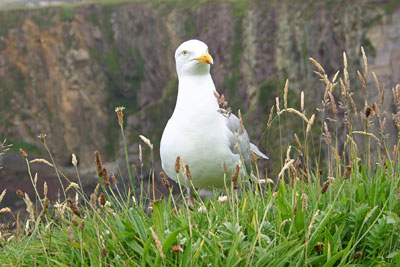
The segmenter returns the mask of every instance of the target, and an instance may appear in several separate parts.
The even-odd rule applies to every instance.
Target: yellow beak
[[[209,64],[213,64],[213,59],[211,55],[207,53],[203,53],[201,57],[195,58],[192,60],[197,60],[201,62]]]

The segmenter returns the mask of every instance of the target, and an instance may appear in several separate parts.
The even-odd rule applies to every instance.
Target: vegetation
[[[99,184],[90,196],[83,192],[76,158],[72,157],[79,183],[72,182],[59,171],[47,146],[45,135],[39,136],[51,160],[39,159],[29,162],[25,151],[21,149],[21,156],[25,158],[27,166],[37,162],[53,166],[59,178],[65,179],[70,184],[63,190],[65,199],[52,203],[47,197],[47,185],[43,189],[43,195],[38,193],[35,178],[29,173],[38,200],[33,204],[28,195],[17,189],[17,194],[25,201],[30,217],[22,219],[7,207],[0,209],[0,215],[8,213],[15,217],[15,229],[0,229],[0,261],[3,266],[66,265],[83,266],[202,266],[210,264],[214,266],[336,266],[340,265],[389,266],[400,266],[400,193],[399,138],[385,135],[385,121],[381,103],[370,104],[367,92],[361,109],[355,105],[350,85],[346,55],[343,54],[344,69],[329,79],[323,67],[314,59],[310,59],[316,68],[315,72],[324,83],[324,92],[319,114],[308,114],[301,93],[299,110],[288,107],[288,80],[284,86],[283,105],[277,97],[266,126],[266,131],[278,122],[279,131],[283,131],[280,122],[285,117],[303,121],[303,128],[292,146],[280,140],[281,154],[280,171],[276,178],[261,174],[255,163],[254,172],[257,178],[239,177],[241,190],[237,192],[227,176],[227,187],[220,192],[215,192],[210,199],[202,200],[196,192],[197,200],[194,206],[189,206],[182,191],[175,197],[164,174],[159,175],[170,192],[165,198],[155,200],[154,187],[146,190],[141,186],[140,194],[136,195],[136,171],[129,163],[124,129],[123,108],[116,108],[124,147],[130,184],[123,179],[108,175],[99,153],[94,152]],[[358,73],[363,90],[367,91],[367,78],[374,80],[379,96],[384,93],[375,74],[370,75],[366,57],[362,48],[364,70]],[[393,97],[396,107],[400,110],[400,85],[393,89]],[[309,153],[313,147],[326,154],[326,167],[322,168],[321,155]],[[312,128],[321,125],[319,144],[314,142]],[[400,133],[400,120],[396,113],[391,117]],[[148,150],[153,151],[153,143],[141,136]],[[396,139],[396,146],[389,148],[390,138]],[[180,161],[176,164],[178,175],[182,175]],[[153,169],[149,178],[156,180]],[[0,203],[6,193],[0,194]],[[340,102],[336,97],[340,93]]]

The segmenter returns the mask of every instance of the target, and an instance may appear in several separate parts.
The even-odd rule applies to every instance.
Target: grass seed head
[[[170,185],[168,180],[164,172],[162,171],[158,174],[160,174],[161,179],[164,186],[168,189],[170,188]]]
[[[115,174],[112,174],[111,176],[111,180],[114,186],[115,185],[117,184],[117,180]]]
[[[0,196],[0,203],[1,203],[6,193],[6,189],[4,189]]]
[[[315,248],[319,253],[322,252],[322,251],[324,247],[324,243],[320,242],[318,242],[315,246]]]
[[[150,149],[153,150],[153,145],[149,139],[142,135],[139,135],[139,136],[144,143],[149,146]]]
[[[322,186],[321,192],[322,194],[326,193],[329,187],[330,182],[329,181],[325,181]]]
[[[119,125],[122,125],[123,123],[123,110],[126,108],[122,106],[120,107],[116,107],[115,110],[116,114],[117,112],[118,121]]]
[[[21,199],[24,199],[24,193],[19,189],[18,190],[17,188],[16,193]]]
[[[344,179],[348,179],[350,177],[352,169],[352,165],[350,164],[348,165],[347,165],[344,173],[343,176]]]
[[[232,179],[233,187],[236,191],[239,188],[238,183],[238,178],[240,170],[240,166],[238,165],[237,164],[232,175],[231,179]]]
[[[105,194],[102,192],[101,192],[99,197],[98,202],[101,207],[105,207],[104,206],[106,202]]]
[[[19,150],[22,157],[25,159],[27,158],[27,154],[21,147],[20,150]]]
[[[103,177],[102,173],[103,171],[103,167],[101,157],[98,151],[96,150],[94,153],[95,158],[96,168],[98,176],[99,177]]]
[[[179,245],[174,245],[172,248],[172,252],[175,253],[182,253],[183,251],[182,247]]]
[[[78,163],[77,158],[75,154],[72,154],[72,158],[71,162],[74,167],[77,167]]]
[[[42,133],[37,137],[41,140],[42,144],[45,144],[46,140],[46,134]]]
[[[82,215],[82,214],[77,206],[75,202],[70,199],[68,199],[69,207],[70,209],[73,213],[74,214],[79,217],[83,216]]]
[[[108,188],[110,187],[110,183],[109,176],[108,177],[107,169],[104,167],[102,171],[102,179],[104,186]]]
[[[156,247],[159,252],[162,259],[164,258],[164,254],[162,250],[162,245],[160,240],[155,232],[151,226],[150,228],[151,234],[156,244]]]
[[[362,252],[361,251],[357,251],[354,256],[353,259],[357,259],[361,257],[362,256]]]
[[[178,175],[179,174],[181,167],[181,158],[179,155],[176,159],[175,166],[175,171]]]
[[[188,180],[192,180],[192,177],[189,166],[187,163],[185,166],[186,174],[186,176]]]
[[[367,106],[365,110],[365,117],[367,118],[371,115],[372,111],[371,107]]]

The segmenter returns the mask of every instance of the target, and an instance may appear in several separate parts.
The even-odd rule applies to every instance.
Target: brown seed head
[[[100,194],[100,196],[98,200],[100,206],[103,207],[105,205],[106,201],[105,195],[102,191]]]
[[[45,216],[47,212],[48,208],[50,204],[50,200],[46,198],[45,198],[43,202],[43,208],[40,214],[39,215],[39,219]]]
[[[103,168],[102,173],[102,178],[104,186],[108,188],[110,187],[110,182],[109,177],[107,171],[107,169],[105,168]]]
[[[192,180],[192,177],[189,166],[187,163],[185,166],[186,171],[186,175],[188,179],[188,180]]]
[[[178,175],[179,174],[181,166],[180,165],[181,161],[181,157],[179,155],[176,159],[175,166],[175,171]]]
[[[21,199],[24,199],[24,195],[22,191],[19,189],[18,190],[17,188],[16,193]]]
[[[163,184],[167,189],[171,187],[170,186],[169,181],[168,181],[166,176],[164,172],[162,170],[160,173],[161,179]]]
[[[103,247],[102,250],[102,255],[105,256],[107,255],[107,251],[105,247]]]
[[[103,167],[101,157],[98,151],[96,150],[94,153],[95,158],[96,168],[98,176],[99,177],[103,177],[102,173],[103,169]]]
[[[80,211],[76,205],[76,203],[70,199],[68,199],[69,207],[74,214],[79,217],[83,216],[82,215]]]
[[[371,107],[367,106],[365,110],[365,117],[368,118],[371,114],[372,110]]]
[[[318,242],[315,247],[315,249],[319,252],[321,252],[324,247],[324,243],[320,242]]]
[[[182,247],[179,245],[174,245],[172,248],[172,252],[175,253],[182,253],[183,251]]]
[[[115,109],[116,114],[117,112],[118,122],[121,126],[123,123],[123,111],[125,108],[126,107],[121,107],[123,106],[115,108]]]
[[[41,140],[41,141],[43,145],[46,141],[46,134],[42,133],[37,137]]]
[[[236,191],[237,190],[239,186],[238,185],[238,179],[240,168],[239,164],[238,166],[237,164],[231,178],[232,179],[233,187]]]
[[[27,158],[27,154],[21,147],[20,150],[19,150],[22,157],[26,159]]]
[[[81,221],[78,227],[78,228],[82,230],[82,228],[83,230],[85,225],[84,221]]]
[[[114,173],[113,175],[112,173],[111,179],[113,184],[116,185],[117,184],[117,180]]]
[[[353,258],[356,259],[360,258],[362,256],[362,252],[361,251],[357,251],[354,256]]]
[[[77,223],[76,217],[74,217],[71,222],[72,222],[72,223],[76,228],[78,225],[78,221]]]
[[[344,173],[343,176],[344,179],[348,179],[350,176],[352,169],[352,165],[350,164],[348,165],[347,165]]]
[[[321,192],[322,194],[326,193],[326,192],[328,189],[329,185],[329,181],[325,181],[322,186]]]

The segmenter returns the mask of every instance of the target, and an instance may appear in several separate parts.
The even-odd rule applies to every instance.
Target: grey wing
[[[251,171],[250,145],[250,141],[247,132],[243,126],[241,126],[240,119],[233,114],[228,115],[230,116],[226,116],[226,122],[227,126],[233,134],[229,141],[230,143],[230,148],[232,153],[240,155],[244,162],[246,167],[246,171],[249,175]]]

